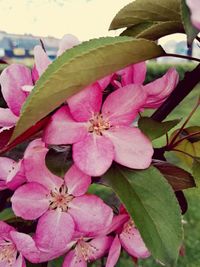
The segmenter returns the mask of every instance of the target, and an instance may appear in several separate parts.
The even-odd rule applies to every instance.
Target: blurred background
[[[83,41],[102,36],[112,36],[119,35],[121,31],[108,31],[109,25],[115,15],[120,9],[131,1],[129,0],[0,0],[0,60],[9,63],[17,62],[32,66],[33,62],[33,49],[35,45],[43,43],[46,51],[50,58],[54,60],[56,56],[59,42],[63,35],[69,33],[78,37],[80,41]],[[184,217],[185,239],[182,254],[179,260],[178,267],[200,267],[200,194],[199,190],[189,189],[186,193],[188,201],[189,209],[187,213]],[[181,59],[165,57],[148,62],[148,67],[146,83],[162,76],[170,66],[176,67],[182,79],[186,71],[190,71],[195,67],[196,63]],[[191,52],[194,57],[200,57],[200,49],[197,43],[194,42],[192,51],[187,52],[186,39],[183,34],[175,34],[160,39],[159,42],[167,52],[186,55]],[[199,94],[200,87],[197,86],[188,97],[175,110],[167,119],[184,118],[187,116],[194,105]],[[124,253],[118,264],[117,267],[128,267],[135,266],[135,263]],[[107,201],[113,196],[103,188],[95,188],[95,193],[98,194]],[[139,261],[138,266],[151,267],[160,266],[151,257],[148,261]],[[200,111],[198,110],[188,125],[194,125],[199,124],[200,119]],[[174,155],[168,155],[171,161],[186,168]],[[164,140],[156,140],[156,146],[161,146]],[[91,264],[92,267],[102,266],[100,263]],[[0,70],[3,65],[0,64]]]

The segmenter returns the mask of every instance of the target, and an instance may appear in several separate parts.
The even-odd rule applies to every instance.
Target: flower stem
[[[200,102],[200,97],[199,97],[197,102],[194,107],[190,113],[181,127],[172,139],[169,145],[168,144],[168,148],[170,147],[174,147],[174,144],[177,139],[181,133],[184,129],[186,125],[189,121],[199,106]],[[188,137],[183,137],[185,138],[181,138],[178,142],[182,139],[183,140],[187,138]]]

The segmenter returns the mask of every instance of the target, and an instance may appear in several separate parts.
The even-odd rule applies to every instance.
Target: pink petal
[[[114,267],[116,264],[120,256],[121,250],[121,245],[117,234],[116,236],[110,248],[110,249],[107,260],[106,265],[106,267]]]
[[[44,132],[43,138],[46,143],[51,144],[72,144],[81,140],[87,135],[87,125],[84,123],[77,122],[73,119],[67,106],[64,106],[58,110],[52,117],[50,122],[47,126]]]
[[[120,234],[120,238],[121,244],[126,251],[132,256],[138,258],[146,258],[150,256],[150,254],[144,243],[138,230],[134,227],[130,228],[132,229],[129,228],[127,232],[125,231],[124,231]]]
[[[98,197],[94,195],[86,195],[78,197],[77,197],[72,200],[69,204],[69,208],[68,212],[73,218],[75,222],[76,226],[76,230],[82,232],[86,233],[91,236],[97,231],[101,230],[110,225],[112,221],[113,215],[112,209],[108,206]]]
[[[18,121],[18,117],[14,115],[10,109],[6,108],[0,108],[0,127],[13,127],[16,123]]]
[[[109,75],[97,81],[100,86],[102,91],[104,91],[105,88],[111,83],[113,76],[113,74]]]
[[[0,221],[0,238],[6,238],[10,239],[10,233],[11,231],[15,231],[15,229],[13,227],[2,221]]]
[[[30,236],[26,234],[17,232],[11,232],[11,235],[12,239],[16,246],[19,252],[21,252],[23,256],[29,260],[30,262],[35,263],[43,262],[48,261],[57,257],[61,256],[61,254],[57,254],[53,252],[55,251],[47,252],[39,250],[37,246],[36,245],[35,240]]]
[[[32,85],[32,78],[30,69],[25,66],[18,64],[12,64],[3,71],[0,77],[0,80],[2,92],[4,98],[7,103],[8,106],[11,110],[16,116],[19,116],[21,108],[27,97],[26,93],[22,91],[22,86],[27,85]]]
[[[34,53],[35,65],[39,75],[40,77],[47,68],[50,63],[51,65],[51,61],[48,57],[48,56],[41,46],[38,45],[34,47]]]
[[[102,101],[102,94],[101,89],[98,83],[94,83],[94,84],[87,87],[85,89],[73,96],[68,99],[67,100],[71,114],[76,121],[83,122],[87,121],[91,118],[93,114],[99,112],[101,107]]]
[[[31,73],[32,73],[32,78],[34,83],[34,85],[39,78],[39,75],[37,69],[36,70],[36,66],[34,63]]]
[[[33,220],[38,218],[48,209],[49,205],[49,201],[47,197],[49,193],[49,192],[46,188],[41,185],[37,183],[28,183],[18,188],[13,195],[11,199],[12,204],[12,208],[17,217],[18,216],[21,217],[26,220]]]
[[[73,195],[74,196],[80,196],[84,194],[88,189],[91,183],[91,177],[87,175],[81,171],[75,166],[77,165],[72,165],[72,166],[67,172],[65,175],[64,179],[68,189],[68,193]]]
[[[79,44],[80,44],[80,42],[77,37],[71,34],[68,34],[64,35],[59,44],[59,49],[57,53],[57,56],[59,56],[64,52],[69,49],[70,49],[75,46]]]
[[[7,177],[7,187],[12,190],[14,190],[18,188],[21,185],[27,181],[25,176],[24,169],[23,160],[18,161],[20,162],[14,162],[12,166],[8,176]]]
[[[196,28],[200,30],[200,15],[199,0],[186,0],[186,2],[189,7],[191,11],[191,19],[193,24]]]
[[[144,62],[139,62],[141,63],[134,64],[127,67],[121,70],[116,72],[121,78],[121,83],[122,87],[131,84],[139,84],[139,85],[143,84],[144,81],[146,76],[146,63]]]
[[[11,172],[12,170],[12,168],[15,163],[15,161],[9,158],[5,157],[0,157],[0,180],[2,180],[6,182],[7,182],[7,178]]]
[[[134,128],[123,126],[119,127],[112,128],[107,131],[105,131],[105,136],[111,140],[114,146],[115,151],[115,155],[114,160],[122,165],[126,166],[126,167],[138,169],[143,169],[148,168],[151,163],[152,159],[153,151],[152,145],[150,141],[138,128]]]
[[[11,159],[4,157],[0,157],[0,177],[1,189],[10,188],[8,189],[14,190],[19,186],[25,182],[26,180],[21,162],[22,161],[18,162],[18,163]]]
[[[89,256],[89,260],[92,261],[99,259],[106,254],[107,254],[112,243],[113,239],[114,238],[106,236],[104,237],[95,238],[88,242],[88,243],[91,247],[91,251]]]
[[[94,134],[89,134],[86,138],[79,142],[73,145],[73,157],[74,161],[78,168],[82,170],[85,173],[91,176],[99,176],[106,172],[111,165],[114,157],[114,151],[113,146],[110,140],[103,136],[98,136]]]
[[[84,258],[77,255],[73,249],[72,251],[71,251],[67,254],[63,263],[63,266],[61,267],[87,267],[87,263],[84,259]]]
[[[19,254],[18,258],[17,259],[14,264],[14,267],[26,267],[26,264],[24,259],[22,255],[23,254]]]
[[[133,121],[137,115],[139,111],[144,104],[146,100],[146,94],[142,88],[141,86],[132,84],[121,88],[115,91],[108,96],[105,101],[103,105],[102,110],[103,117],[108,119],[111,125],[130,125]]]
[[[45,162],[45,158],[48,151],[49,150],[45,147],[45,143],[40,140],[42,139],[37,139],[33,141],[32,141],[27,148],[24,155],[24,165],[27,178],[28,182],[36,182],[42,185],[46,188],[51,189],[58,188],[63,184],[63,180],[52,173],[50,172],[46,166]]]
[[[54,253],[58,253],[59,252],[61,253],[67,249],[69,241],[71,240],[74,232],[74,224],[73,220],[70,215],[64,212],[62,212],[58,210],[52,210],[47,212],[39,219],[36,231],[35,238],[36,243],[39,249],[48,252],[54,251]]]
[[[95,232],[95,235],[94,233],[93,237],[97,237],[97,236],[99,237],[107,235],[115,231],[120,231],[120,233],[124,224],[128,219],[129,221],[129,216],[125,214],[120,214],[118,215],[113,217],[113,219],[111,225],[108,226],[103,229],[100,230]]]
[[[146,102],[144,106],[146,108],[156,108],[160,106],[170,94],[176,86],[179,80],[179,76],[177,72],[174,68],[170,68],[166,73],[165,75],[164,75],[160,78],[148,84],[143,87],[147,94],[147,98]]]

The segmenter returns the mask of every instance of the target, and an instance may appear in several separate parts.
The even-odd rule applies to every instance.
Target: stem
[[[200,37],[196,36],[196,39],[199,43],[200,41]]]
[[[195,61],[200,62],[200,59],[195,57],[192,57],[184,55],[169,53],[167,53],[163,56],[168,57],[173,57],[180,58],[184,59],[191,60]]]
[[[172,147],[175,147],[184,140],[194,136],[200,134],[200,131],[193,133],[186,136],[180,139],[176,142],[172,144]],[[168,147],[170,147],[169,145]]]
[[[169,136],[167,132],[166,134],[166,143],[167,143],[166,145],[168,148],[169,144]]]
[[[176,87],[170,95],[160,107],[155,111],[151,117],[155,120],[160,122],[164,120],[173,110],[193,89],[198,83],[200,80],[200,63],[193,71],[189,72],[186,73],[184,79],[178,83],[177,87]]]
[[[199,97],[197,102],[192,110],[185,121],[181,127],[175,135],[171,141],[169,145],[170,146],[168,147],[173,146],[174,143],[184,129],[184,128],[191,118],[199,106],[200,102],[200,97]],[[183,141],[185,139],[184,137]]]

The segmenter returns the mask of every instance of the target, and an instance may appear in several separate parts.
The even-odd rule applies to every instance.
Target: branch
[[[198,83],[200,80],[200,63],[193,71],[189,72],[186,73],[184,78],[183,80],[179,82],[177,86],[163,104],[155,111],[151,117],[153,119],[160,122],[164,120],[171,112],[193,89]]]
[[[163,56],[168,57],[174,57],[188,60],[192,60],[195,61],[200,62],[200,59],[198,58],[193,57],[184,55],[169,53],[167,53]]]

